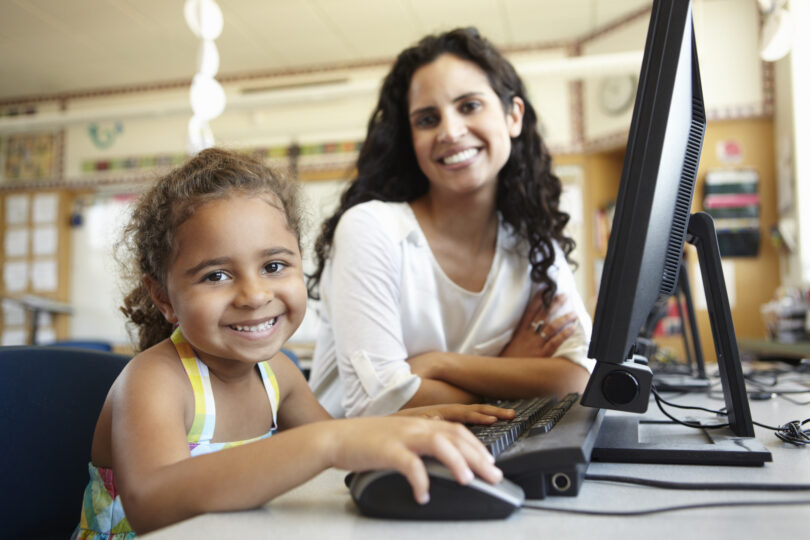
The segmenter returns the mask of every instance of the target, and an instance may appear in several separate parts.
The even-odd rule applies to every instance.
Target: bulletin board
[[[70,239],[68,223],[71,200],[71,194],[62,190],[21,190],[0,193],[0,255],[2,307],[0,314],[0,344],[4,346],[31,344],[30,330],[35,322],[37,329],[37,343],[46,343],[66,338],[68,314],[55,307],[52,312],[48,306],[66,306],[69,299],[68,277],[70,262]],[[46,308],[31,310],[32,303]],[[34,313],[38,313],[36,321],[32,320]]]

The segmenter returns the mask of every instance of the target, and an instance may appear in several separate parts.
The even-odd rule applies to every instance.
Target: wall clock
[[[629,109],[632,105],[634,100],[637,83],[635,77],[631,75],[621,75],[608,77],[602,80],[599,87],[599,104],[604,113],[611,115],[617,115],[622,113]]]

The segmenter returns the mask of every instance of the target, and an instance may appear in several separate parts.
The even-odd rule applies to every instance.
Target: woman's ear
[[[514,138],[519,136],[522,130],[522,121],[525,109],[524,101],[518,96],[514,96],[512,99],[512,105],[511,109],[507,114],[507,126],[510,137]]]
[[[143,283],[153,301],[163,315],[167,322],[174,324],[178,322],[176,315],[172,306],[165,288],[159,282],[148,276],[143,277]]]

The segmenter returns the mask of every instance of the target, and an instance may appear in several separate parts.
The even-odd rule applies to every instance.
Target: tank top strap
[[[277,418],[278,404],[280,399],[280,395],[278,383],[274,373],[267,360],[258,364],[259,370],[261,374],[264,386],[268,396],[271,405],[273,421],[272,431],[273,430],[277,429]]]
[[[214,433],[216,413],[214,399],[209,374],[208,367],[198,359],[191,346],[185,339],[179,327],[174,330],[170,338],[176,349],[192,386],[194,396],[195,410],[192,425],[187,437],[188,443],[202,443],[211,441]]]

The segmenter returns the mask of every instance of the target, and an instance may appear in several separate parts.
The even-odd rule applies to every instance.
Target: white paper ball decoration
[[[214,0],[186,0],[184,7],[184,13],[187,24],[195,35],[201,39],[214,40],[221,34],[224,24],[223,15],[221,10]]]
[[[191,107],[194,115],[205,121],[218,117],[224,110],[226,102],[226,98],[224,90],[218,81],[211,77],[199,74],[194,76],[191,87],[190,96]]]

